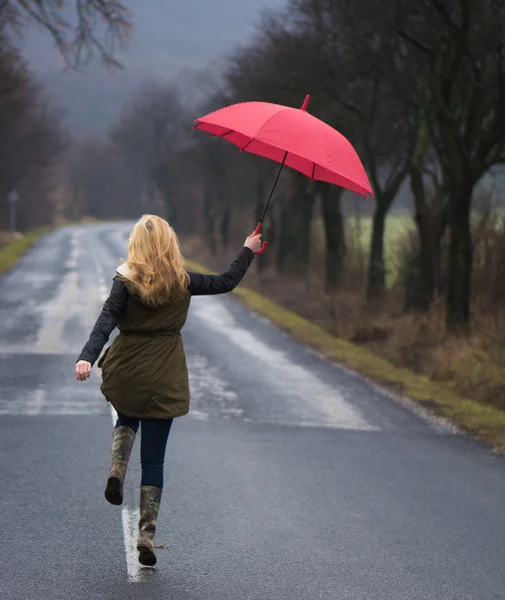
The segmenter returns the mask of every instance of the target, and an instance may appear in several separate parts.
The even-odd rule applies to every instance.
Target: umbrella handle
[[[264,241],[260,249],[256,252],[257,255],[261,254],[267,249],[268,243],[268,242]],[[258,222],[257,226],[254,232],[254,235],[256,235],[260,233],[262,226],[262,221]]]

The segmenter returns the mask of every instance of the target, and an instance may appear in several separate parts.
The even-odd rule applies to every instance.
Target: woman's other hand
[[[87,361],[81,360],[76,363],[76,377],[77,381],[84,381],[90,377],[92,365]]]
[[[261,237],[261,233],[255,234],[255,232],[254,232],[249,236],[248,236],[244,244],[244,246],[248,248],[254,252],[254,253],[258,252],[261,248],[262,244]]]

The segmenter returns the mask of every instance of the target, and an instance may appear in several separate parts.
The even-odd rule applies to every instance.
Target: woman
[[[261,244],[261,235],[253,234],[247,238],[244,247],[227,271],[220,275],[205,275],[186,271],[176,234],[166,221],[154,215],[145,215],[135,224],[129,239],[127,260],[117,270],[109,297],[76,364],[76,379],[84,382],[90,375],[92,366],[98,358],[112,331],[117,326],[120,332],[98,363],[102,370],[102,393],[119,414],[113,434],[110,469],[104,496],[111,504],[122,505],[124,480],[136,434],[141,423],[141,463],[142,467],[138,547],[140,564],[152,567],[156,562],[153,540],[163,487],[163,467],[167,440],[174,418],[187,414],[189,409],[189,386],[185,355],[180,332],[185,323],[192,295],[224,294],[235,288],[244,276]]]

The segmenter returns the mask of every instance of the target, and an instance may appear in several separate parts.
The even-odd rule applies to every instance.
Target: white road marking
[[[78,240],[80,236],[80,232],[73,231],[71,237],[71,252],[64,265],[66,268],[73,269],[77,268],[78,264],[78,257],[79,253],[78,248]]]
[[[110,405],[111,416],[112,420],[113,427],[115,426],[118,416],[117,412],[116,411],[112,405]]]
[[[79,299],[78,276],[77,268],[78,264],[80,232],[74,230],[71,234],[71,252],[64,265],[69,270],[61,282],[54,298],[45,305],[40,307],[43,315],[42,326],[39,331],[35,350],[39,353],[59,353],[64,351],[62,337],[63,332],[66,322],[73,316]]]
[[[76,382],[72,385],[62,385],[42,381],[37,388],[0,388],[0,415],[23,416],[54,416],[95,415],[99,416],[104,414],[105,400],[97,390],[90,390],[86,384]],[[30,370],[30,362],[26,367]],[[72,377],[71,370],[68,377]]]
[[[79,297],[78,278],[77,271],[71,270],[65,276],[54,298],[43,307],[43,323],[38,333],[38,337],[35,348],[37,353],[60,353],[64,351],[62,339],[63,330],[67,320],[71,318],[74,312]]]
[[[37,415],[41,414],[43,408],[46,400],[47,394],[46,390],[42,388],[38,388],[34,393],[31,402],[27,404],[24,414],[29,415]]]
[[[138,524],[140,517],[140,512],[139,508],[129,508],[123,505],[122,510],[122,520],[123,532],[128,578],[129,582],[138,583],[142,581],[142,572],[140,563],[138,561],[138,552],[136,546],[137,540]],[[112,405],[110,406],[112,422],[114,428],[118,415]]]
[[[104,274],[102,266],[95,255],[95,262],[98,279],[98,284],[100,292],[100,299],[103,303],[108,297],[108,290],[106,285],[105,280]]]
[[[62,279],[55,281],[56,295],[44,304],[34,308],[42,314],[42,325],[39,330],[38,337],[35,347],[30,350],[25,347],[18,349],[23,352],[49,353],[53,354],[62,353],[78,353],[83,345],[75,335],[70,345],[64,342],[63,335],[66,325],[72,323],[73,327],[82,328],[87,336],[90,328],[94,325],[102,304],[108,296],[108,290],[105,284],[104,272],[93,245],[88,239],[82,239],[80,230],[71,233],[71,253],[64,266],[69,269]],[[96,277],[88,271],[79,272],[78,267],[78,258],[83,242],[93,255],[96,268]],[[27,310],[26,304],[22,310]]]
[[[206,357],[190,353],[187,357],[191,400],[191,406],[189,415],[200,420],[208,418],[213,414],[226,419],[231,416],[238,417],[242,416],[244,410],[238,406],[238,397],[235,391],[230,389],[220,370],[210,364]]]
[[[136,547],[138,531],[138,523],[140,519],[140,508],[130,508],[124,505],[121,510],[122,514],[122,523],[128,580],[132,583],[139,583],[145,580],[145,571],[138,561],[138,552]],[[97,276],[100,301],[103,302],[108,298],[109,292],[106,286],[103,268],[96,254],[94,254],[94,259]],[[117,412],[110,403],[110,407],[112,426],[114,427],[118,417]],[[96,368],[91,371],[100,378],[100,370]]]
[[[281,417],[286,424],[329,427],[352,430],[379,430],[380,428],[367,422],[359,410],[346,400],[341,391],[324,383],[306,368],[293,362],[284,352],[273,349],[247,329],[242,328],[219,298],[208,297],[204,299],[196,298],[192,300],[192,318],[200,319],[202,330],[211,329],[222,335],[226,336],[231,344],[260,364],[263,378],[268,381],[270,387],[276,390],[284,397],[288,399],[290,414]]]
[[[138,561],[138,552],[136,547],[137,537],[137,531],[140,514],[139,509],[131,509],[123,506],[122,511],[122,519],[125,549],[128,577],[129,582],[134,583],[138,583],[143,580],[142,575],[143,574],[142,567]]]
[[[194,409],[190,409],[188,414],[192,417],[199,420],[207,420],[210,418],[210,414]]]

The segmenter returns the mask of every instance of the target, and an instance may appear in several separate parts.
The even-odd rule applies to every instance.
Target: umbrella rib
[[[240,151],[243,152],[253,140],[255,138],[251,137],[245,145],[244,147],[240,148]]]
[[[313,165],[311,177],[312,182],[314,179],[315,174],[315,170],[316,164],[314,160]]]

